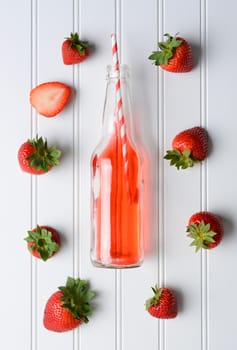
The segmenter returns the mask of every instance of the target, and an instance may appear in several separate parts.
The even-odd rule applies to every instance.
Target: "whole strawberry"
[[[60,246],[60,237],[58,232],[54,229],[50,227],[46,226],[41,226],[37,225],[37,227],[32,230],[28,230],[28,236],[24,238],[26,240],[28,249],[34,257],[41,259],[44,261],[48,260],[51,257],[59,250]]]
[[[166,319],[175,318],[177,315],[178,311],[177,302],[176,298],[174,294],[170,289],[166,288],[159,288],[156,286],[151,288],[154,294],[151,298],[147,300],[145,304],[146,308],[146,309],[152,316],[157,318]]]
[[[148,57],[150,60],[154,60],[154,64],[159,66],[163,69],[167,71],[177,73],[188,72],[192,70],[194,65],[193,60],[191,47],[187,41],[181,37],[173,36],[167,33],[163,35],[167,38],[165,42],[158,42],[159,51],[155,51]]]
[[[71,33],[70,37],[66,38],[62,45],[62,56],[64,64],[69,65],[75,64],[79,63],[83,61],[89,56],[88,43],[88,42],[79,40],[79,36],[78,33]]]
[[[195,246],[197,251],[202,248],[207,249],[211,249],[216,247],[222,241],[224,231],[221,219],[213,213],[205,211],[201,211],[194,214],[190,217],[186,231],[188,237],[192,238],[191,246]]]
[[[82,323],[89,323],[88,315],[89,317],[92,313],[92,308],[90,304],[91,299],[94,297],[95,293],[89,290],[88,283],[86,280],[76,279],[69,277],[67,279],[66,286],[59,287],[59,291],[57,291],[51,295],[47,302],[45,307],[44,314],[43,323],[46,329],[56,332],[63,332],[71,330],[77,327]]]
[[[46,173],[54,166],[59,164],[59,158],[61,155],[61,151],[56,148],[56,146],[52,146],[49,148],[47,144],[47,140],[37,136],[34,139],[30,139],[21,145],[18,151],[18,160],[20,167],[23,171],[31,174],[38,175]]]
[[[168,150],[164,158],[170,161],[170,165],[173,165],[177,167],[177,169],[185,169],[194,165],[194,164],[203,160],[207,157],[208,151],[208,136],[206,130],[201,127],[197,126],[192,128],[184,130],[175,136],[172,142],[172,150]]]

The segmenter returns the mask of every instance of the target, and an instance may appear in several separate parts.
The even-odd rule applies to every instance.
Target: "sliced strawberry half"
[[[30,93],[30,101],[31,105],[35,108],[38,113],[46,117],[53,117],[60,113],[63,109],[68,101],[71,94],[71,88],[67,85],[63,83],[59,82],[47,82],[39,85],[32,89]]]

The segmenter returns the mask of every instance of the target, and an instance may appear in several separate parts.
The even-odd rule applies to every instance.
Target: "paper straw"
[[[122,152],[124,163],[124,167],[126,178],[128,181],[127,176],[128,166],[127,147],[127,143],[126,128],[125,119],[123,111],[123,105],[121,93],[120,79],[119,72],[119,65],[118,50],[116,38],[115,33],[111,34],[112,48],[113,64],[115,73],[116,72],[118,72],[118,75],[116,83],[116,93],[117,113],[118,123],[122,146]]]

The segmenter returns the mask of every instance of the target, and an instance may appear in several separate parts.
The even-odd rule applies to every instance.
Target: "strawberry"
[[[165,37],[167,37],[167,40],[163,42],[158,42],[159,51],[154,51],[148,58],[155,61],[154,64],[156,65],[160,65],[162,69],[171,72],[177,73],[188,72],[192,70],[194,65],[193,61],[192,52],[191,48],[188,42],[184,39],[180,37],[177,37],[177,33],[174,37],[169,34],[164,34]]]
[[[166,319],[175,318],[177,315],[178,310],[177,306],[177,302],[176,298],[174,294],[170,289],[166,288],[159,288],[156,286],[151,288],[154,294],[151,298],[147,300],[145,304],[146,308],[146,309],[152,316],[157,318]]]
[[[207,249],[211,249],[216,247],[221,241],[223,237],[223,227],[221,219],[216,215],[210,212],[205,211],[201,211],[192,215],[189,220],[186,232],[188,232],[187,236],[193,239],[190,245],[192,246],[196,246],[196,252],[201,248]]]
[[[28,230],[28,236],[24,238],[27,242],[27,246],[32,255],[37,258],[41,259],[44,261],[48,260],[51,257],[59,250],[60,246],[60,237],[58,232],[54,229],[50,227],[46,226],[41,226],[37,225],[37,227],[32,230]]]
[[[83,61],[88,57],[89,53],[88,46],[88,42],[79,40],[79,36],[78,33],[71,33],[71,36],[66,38],[62,45],[62,55],[64,64],[69,65],[75,64],[79,63]]]
[[[194,164],[203,160],[207,157],[208,151],[208,136],[206,131],[204,128],[196,126],[192,128],[184,130],[175,136],[172,142],[172,150],[168,150],[164,158],[170,160],[170,165],[175,165],[179,169],[185,169],[194,165]]]
[[[54,166],[60,163],[58,158],[61,156],[61,151],[56,148],[56,146],[52,146],[48,148],[46,138],[44,141],[42,137],[35,136],[36,138],[27,141],[21,145],[18,151],[18,161],[20,166],[23,171],[32,174],[38,175],[43,174],[47,172]]]
[[[35,108],[38,113],[46,117],[53,117],[60,113],[63,109],[68,101],[71,94],[71,88],[67,85],[63,83],[59,82],[47,82],[39,85],[32,89],[30,93],[30,101],[31,105]]]
[[[82,323],[88,323],[89,321],[88,316],[92,314],[92,308],[90,304],[91,299],[94,297],[95,293],[89,290],[88,283],[86,280],[76,279],[69,277],[67,279],[66,286],[59,287],[59,291],[57,291],[51,295],[47,302],[45,307],[44,314],[43,323],[46,329],[56,332],[63,332],[71,330],[77,327]]]

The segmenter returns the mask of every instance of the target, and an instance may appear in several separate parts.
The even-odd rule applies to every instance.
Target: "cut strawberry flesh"
[[[44,83],[39,85],[31,90],[30,97],[30,101],[31,105],[35,108],[38,113],[42,115],[47,117],[51,117],[55,116],[60,113],[68,101],[71,93],[71,88],[65,84],[58,82],[50,82]]]

